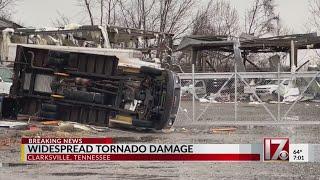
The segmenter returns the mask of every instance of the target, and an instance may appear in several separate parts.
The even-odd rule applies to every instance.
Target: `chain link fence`
[[[210,125],[219,124],[234,124],[239,123],[243,124],[262,123],[272,124],[287,123],[300,124],[298,123],[320,124],[320,71],[291,73],[289,72],[234,72],[227,73],[183,73],[179,74],[182,86],[181,101],[177,119],[177,124],[181,125],[194,124],[206,124]]]

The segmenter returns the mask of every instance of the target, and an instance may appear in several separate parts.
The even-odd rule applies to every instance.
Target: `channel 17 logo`
[[[264,141],[264,161],[277,160],[289,161],[289,139],[287,138],[265,138]]]

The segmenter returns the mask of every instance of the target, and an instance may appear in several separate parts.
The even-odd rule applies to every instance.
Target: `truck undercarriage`
[[[174,122],[178,110],[180,99],[180,82],[178,77],[172,72],[168,70],[156,69],[151,67],[143,66],[139,68],[132,68],[125,66],[119,66],[119,60],[116,56],[94,53],[87,53],[62,50],[47,49],[17,45],[13,83],[11,89],[10,96],[15,100],[18,105],[17,113],[40,117],[43,119],[55,119],[67,121],[72,121],[89,124],[107,126],[113,124],[117,124],[123,126],[157,129],[170,128]]]

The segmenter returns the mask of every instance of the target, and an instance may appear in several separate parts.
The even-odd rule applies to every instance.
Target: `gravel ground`
[[[0,129],[0,139],[8,143],[0,146],[0,162],[4,162],[0,168],[0,180],[5,179],[102,179],[315,179],[320,180],[320,166],[316,163],[298,163],[276,162],[243,162],[239,163],[231,162],[134,162],[83,163],[55,164],[42,163],[34,164],[19,164],[20,153],[19,138],[23,135],[32,135],[67,137],[95,137],[102,136],[113,137],[117,143],[132,143],[136,142],[153,143],[256,143],[262,143],[264,137],[290,137],[290,143],[315,143],[320,144],[320,125],[250,125],[246,126],[235,125],[236,131],[217,133],[212,131],[212,128],[217,128],[214,124],[215,119],[208,119],[205,121],[212,121],[209,126],[205,123],[188,123],[188,120],[180,116],[175,125],[173,130],[165,132],[147,132],[131,130],[127,131],[119,129],[110,129],[106,132],[101,133],[95,132],[78,131],[74,133],[59,129],[47,129],[30,134],[29,132],[4,129]],[[302,115],[307,112],[301,112]]]
[[[234,103],[201,103],[197,101],[195,103],[195,118],[198,119],[196,123],[201,122],[211,123],[213,121],[235,121],[235,108]],[[280,106],[280,116],[282,120],[305,121],[320,121],[320,103],[310,102],[299,102],[294,105],[281,103]],[[237,121],[272,121],[274,120],[271,116],[266,109],[267,108],[272,115],[277,119],[278,111],[278,104],[274,103],[238,103],[237,110]],[[192,101],[182,101],[181,103],[178,121],[180,121],[180,124],[189,124],[192,120]],[[290,111],[287,110],[291,107]],[[287,113],[286,117],[283,116]]]

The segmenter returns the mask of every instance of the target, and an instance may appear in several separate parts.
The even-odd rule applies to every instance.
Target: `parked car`
[[[276,95],[277,97],[278,91],[278,87],[279,87],[279,90],[281,99],[283,99],[283,96],[288,92],[291,80],[288,79],[280,80],[280,82],[278,86],[278,81],[277,79],[268,80],[268,79],[264,81],[264,84],[260,85],[253,85],[249,87],[248,86],[244,87],[244,93],[249,94],[253,94],[254,91],[258,96],[264,100],[269,100],[275,98]]]
[[[196,99],[198,99],[207,96],[207,94],[206,83],[202,80],[196,80],[195,83],[195,87],[193,91],[193,85],[191,80],[189,81],[185,81],[181,83],[181,92],[182,96],[186,96],[186,95],[190,94],[194,95]]]
[[[280,95],[282,95],[284,94],[284,90],[288,88],[290,80],[286,79],[281,81],[280,82],[278,86],[278,80],[271,80],[268,84],[264,85],[259,85],[255,87],[255,90],[258,95],[273,94],[271,93],[277,92],[279,86],[280,84]]]

